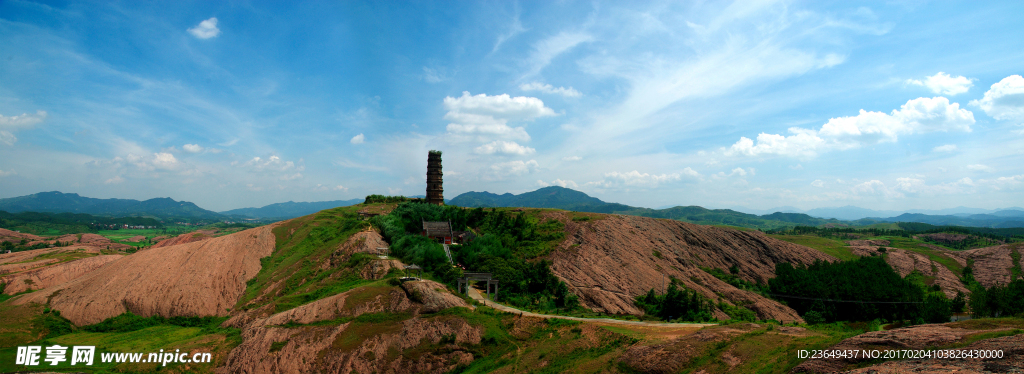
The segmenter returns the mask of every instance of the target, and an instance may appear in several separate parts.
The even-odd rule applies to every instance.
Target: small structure
[[[447,221],[443,222],[434,222],[422,221],[423,228],[422,235],[436,240],[444,244],[452,244],[453,233],[450,222]]]
[[[462,293],[464,292],[468,294],[468,288],[470,285],[470,281],[479,281],[486,282],[486,286],[485,291],[489,297],[491,293],[491,286],[493,285],[493,291],[495,295],[495,300],[497,293],[499,280],[493,278],[492,273],[478,273],[466,272],[463,277],[458,279],[458,292]]]
[[[414,264],[404,267],[406,277],[402,278],[402,280],[415,280],[422,276],[422,268],[417,265]]]
[[[377,256],[378,255],[380,259],[385,259],[388,257],[389,253],[389,247],[380,247],[376,248],[377,252]]]

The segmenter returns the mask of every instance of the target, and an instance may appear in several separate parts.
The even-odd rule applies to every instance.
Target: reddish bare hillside
[[[248,323],[242,330],[243,342],[228,355],[226,367],[218,368],[218,372],[243,373],[299,373],[318,372],[367,373],[376,372],[399,373],[441,373],[450,371],[458,365],[471,363],[474,355],[459,348],[450,342],[447,348],[442,338],[446,336],[454,337],[454,343],[480,344],[482,328],[474,327],[461,318],[449,317],[422,318],[417,314],[429,308],[429,304],[422,304],[409,296],[421,287],[429,294],[423,297],[432,300],[453,298],[458,302],[449,306],[468,306],[465,302],[446,291],[434,291],[444,286],[430,281],[403,283],[403,288],[384,286],[369,286],[359,288]],[[367,323],[349,322],[334,326],[302,325],[280,326],[290,322],[301,324],[382,312],[394,315],[406,315],[408,319]],[[412,357],[400,353],[419,347],[438,347],[424,350]]]
[[[5,241],[9,241],[16,242],[25,239],[31,241],[42,240],[43,238],[32,234],[22,233],[6,229],[0,228],[0,242]]]
[[[256,276],[260,269],[260,258],[271,255],[276,239],[270,230],[277,225],[269,225],[213,239],[138,252],[67,283],[19,297],[10,301],[20,304],[31,302],[44,303],[49,297],[51,307],[61,311],[62,315],[78,325],[93,324],[129,311],[142,316],[224,316],[244,291],[248,280]]]
[[[573,222],[568,212],[549,212],[545,216],[565,223],[566,240],[550,256],[553,272],[565,281],[586,307],[608,313],[642,314],[633,302],[635,297],[653,288],[664,293],[667,277],[677,278],[687,287],[715,300],[722,298],[730,303],[743,305],[757,313],[759,318],[783,321],[803,321],[795,311],[777,302],[748,291],[738,289],[703,271],[700,267],[727,269],[736,264],[742,279],[762,283],[773,276],[776,263],[811,263],[817,260],[836,261],[834,257],[809,248],[768,237],[759,232],[697,225],[678,221],[611,214],[590,222]],[[728,317],[719,311],[717,317]]]
[[[183,234],[161,241],[149,248],[157,248],[189,243],[212,239],[214,233],[213,231],[199,231]]]
[[[120,259],[124,255],[100,255],[62,263],[56,265],[43,267],[6,276],[0,278],[0,283],[6,283],[3,293],[10,295],[31,289],[44,289],[70,281],[97,269],[110,262]],[[53,258],[54,262],[59,261]]]
[[[1011,330],[1007,327],[992,329],[967,329],[963,323],[948,323],[944,324],[930,324],[884,331],[869,332],[846,339],[827,349],[832,350],[869,350],[924,349],[950,345],[961,341],[966,337],[978,334]],[[851,365],[871,360],[870,358],[859,357],[855,358],[836,358],[808,359],[793,369],[793,373],[830,373],[848,370]],[[1015,352],[1024,352],[1020,344],[1024,335],[1017,335],[1012,337],[982,340],[971,345],[999,347],[991,349],[1003,349],[1008,358],[1016,358],[1016,367],[1021,368],[1020,354],[1010,355]],[[907,368],[910,370],[882,371],[888,373],[919,372],[910,368],[918,367],[913,361],[907,360],[877,365],[876,369],[885,368]],[[954,369],[962,365],[966,367],[978,367],[982,360],[977,360],[971,363],[965,359],[945,359],[936,361],[952,365],[949,369]],[[871,373],[876,372],[866,368],[856,372]],[[999,370],[994,372],[1011,372]]]
[[[967,260],[973,260],[973,266],[974,276],[977,281],[986,287],[990,287],[997,284],[1004,285],[1010,282],[1011,268],[1014,268],[1011,252],[1016,251],[1019,253],[1024,252],[1024,247],[1017,243],[1013,244],[1007,244],[964,251],[949,251],[945,252],[962,260],[965,265]]]
[[[947,297],[953,298],[959,291],[969,296],[970,292],[960,280],[959,275],[955,274],[942,264],[934,262],[925,255],[896,248],[887,248],[886,262],[901,276],[905,277],[912,272],[916,270],[927,277],[934,277],[934,284],[938,284]],[[853,254],[860,256],[879,255],[877,247],[871,246],[851,246],[850,249]]]

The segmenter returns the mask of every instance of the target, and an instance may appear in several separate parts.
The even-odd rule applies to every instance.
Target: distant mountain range
[[[156,198],[143,201],[128,199],[102,199],[83,197],[75,193],[64,193],[53,191],[18,197],[0,199],[0,210],[12,213],[27,212],[27,211],[61,213],[65,212],[117,217],[140,216],[148,216],[162,218],[173,218],[218,220],[226,217],[215,212],[203,209],[190,202],[182,201],[176,201],[170,198]]]
[[[838,224],[843,222],[835,219],[822,219],[803,214],[776,213],[759,216],[726,209],[718,209],[712,210],[697,206],[679,206],[663,209],[655,209],[636,207],[615,203],[608,203],[575,190],[556,186],[551,186],[518,195],[508,193],[501,195],[485,192],[467,192],[452,199],[449,204],[467,207],[518,207],[553,208],[585,212],[632,215],[656,218],[674,219],[694,223],[712,225],[726,225],[768,229],[772,229],[799,224],[815,226],[830,223]]]
[[[941,210],[901,212],[893,211],[879,211],[850,206],[835,208],[820,208],[804,211],[791,207],[780,207],[773,212],[742,209],[708,209],[698,206],[679,206],[660,209],[653,209],[606,202],[579,191],[561,187],[552,186],[517,195],[506,193],[501,195],[488,192],[466,192],[446,202],[452,205],[467,207],[519,207],[554,208],[575,211],[628,215],[681,220],[693,223],[713,225],[727,225],[768,229],[779,228],[796,224],[817,226],[827,224],[863,226],[879,223],[904,222],[917,222],[940,226],[948,225],[995,228],[1024,227],[1024,209],[1015,207],[997,210],[990,210],[961,207]],[[143,201],[128,199],[100,199],[83,197],[76,194],[53,191],[18,197],[0,199],[0,211],[15,213],[23,212],[80,213],[112,217],[133,217],[180,218],[192,220],[222,220],[248,218],[282,220],[311,214],[321,210],[361,203],[363,199],[339,200],[315,202],[290,202],[272,204],[257,208],[245,208],[216,212],[203,209],[190,202],[174,200],[170,198],[156,198]]]
[[[937,214],[912,213],[895,211],[879,211],[850,206],[835,208],[821,208],[804,211],[791,207],[782,207],[770,210],[730,209],[707,209],[699,206],[675,207],[660,209],[639,208],[616,203],[608,203],[575,190],[554,186],[518,195],[508,193],[500,195],[487,192],[466,192],[452,199],[449,204],[470,207],[522,207],[551,208],[600,213],[626,214],[657,218],[675,219],[704,224],[719,224],[763,228],[773,228],[798,224],[806,225],[843,224],[862,226],[878,223],[901,222],[918,222],[931,224],[997,228],[1024,227],[1024,209],[1015,207],[999,210],[990,210],[961,207],[934,211],[920,210],[915,212],[929,212]]]
[[[290,202],[272,204],[259,208],[243,208],[220,212],[220,214],[227,215],[241,216],[253,218],[276,218],[285,219],[303,216],[327,209],[344,206],[348,206],[362,203],[365,199],[353,199],[349,200],[342,200],[315,202]]]

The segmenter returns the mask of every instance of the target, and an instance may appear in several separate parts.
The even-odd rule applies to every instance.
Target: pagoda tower
[[[426,200],[428,204],[444,205],[443,192],[443,188],[441,151],[431,150],[428,154],[427,177]]]

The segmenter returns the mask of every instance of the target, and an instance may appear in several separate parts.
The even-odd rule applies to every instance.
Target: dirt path
[[[602,324],[621,325],[651,327],[672,329],[689,328],[697,329],[705,327],[718,325],[713,323],[675,323],[655,322],[629,321],[606,318],[588,318],[541,314],[525,311],[499,304],[487,299],[475,287],[467,287],[471,298],[481,303],[494,309],[524,316],[543,318],[557,318],[585,322]]]

